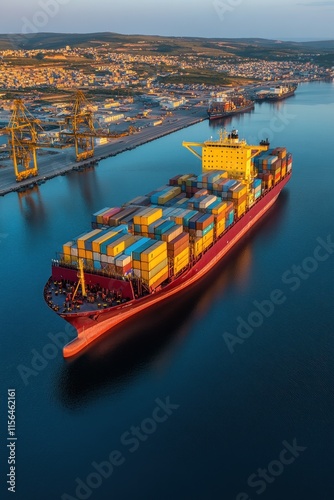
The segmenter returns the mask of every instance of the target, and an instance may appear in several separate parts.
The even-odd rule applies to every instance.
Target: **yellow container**
[[[213,238],[214,230],[214,228],[213,228],[201,239],[203,239],[203,243],[204,243],[210,239]]]
[[[226,202],[222,202],[214,208],[212,210],[212,214],[214,215],[218,215],[223,212],[225,212],[227,207],[227,203]]]
[[[142,278],[148,281],[150,280],[163,271],[165,272],[168,271],[168,263],[167,259],[162,260],[156,267],[149,271],[146,271],[142,270],[141,272]]]
[[[194,176],[194,174],[185,174],[180,177],[179,177],[177,181],[179,186],[186,182],[189,178]]]
[[[144,276],[141,277],[148,283],[148,286],[151,286],[158,282],[165,274],[167,279],[168,275],[168,269],[167,267],[161,270],[161,271],[151,278],[149,279],[144,278]]]
[[[162,253],[164,252],[165,253],[165,257],[167,257],[167,243],[163,241],[158,241],[141,253],[141,261],[144,262],[149,262],[153,260]]]
[[[75,242],[71,241],[66,243],[63,245],[63,251],[64,255],[71,255],[71,248],[74,243]]]
[[[154,259],[149,262],[141,262],[141,266],[140,268],[144,271],[151,271],[163,261],[166,260],[167,256],[167,252],[163,252]]]
[[[129,234],[125,234],[107,246],[107,255],[110,256],[114,257],[124,251],[125,248],[130,245],[135,239],[134,235]]]
[[[86,259],[91,260],[93,260],[93,252],[91,251],[86,250]]]
[[[102,224],[103,224],[103,218],[104,214],[106,214],[109,210],[110,212],[110,208],[106,208],[103,212],[98,215],[97,214],[96,221],[97,223]]]
[[[78,252],[78,257],[81,258],[86,258],[86,251],[84,249],[80,249],[79,247]]]
[[[98,253],[100,252],[100,245],[113,237],[117,234],[117,231],[111,231],[99,237],[95,240],[92,243],[92,251]]]
[[[218,222],[217,222],[216,226],[216,230],[219,230],[223,228],[223,230],[224,230],[226,226],[226,222],[224,218],[223,220],[222,220]]]
[[[147,226],[151,224],[157,220],[158,219],[162,217],[162,209],[160,208],[149,208],[148,211],[138,215],[135,215],[133,220],[134,224],[143,225]]]
[[[195,257],[197,257],[201,252],[202,254],[203,248],[203,238],[199,237],[197,238],[195,238],[193,245],[193,252]]]
[[[246,210],[246,200],[245,202],[238,206],[237,205],[236,212],[238,217],[240,217]]]
[[[205,249],[213,243],[213,235],[209,238],[211,239],[209,239],[204,242],[203,243],[203,250]]]
[[[132,262],[132,266],[135,270],[136,269],[140,270],[141,268],[141,262],[137,260],[133,260]]]
[[[82,235],[77,239],[78,249],[85,249],[85,241],[90,238],[101,233],[101,229],[95,229],[83,235]]]
[[[177,274],[189,264],[189,259],[184,259],[184,260],[180,262],[175,266],[174,267],[174,274]]]
[[[189,247],[187,248],[177,255],[174,256],[174,265],[180,262],[184,259],[187,258],[189,259],[190,251]]]
[[[217,236],[221,235],[224,231],[226,226],[226,224],[225,220],[221,220],[223,221],[219,221],[216,226],[216,236]]]
[[[234,199],[238,199],[240,198],[246,194],[247,194],[247,186],[243,185],[243,189],[241,189],[237,191],[232,191],[232,198]]]

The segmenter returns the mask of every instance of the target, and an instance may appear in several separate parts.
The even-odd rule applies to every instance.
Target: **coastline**
[[[14,171],[12,167],[6,167],[7,181],[2,174],[0,182],[0,196],[4,196],[11,192],[24,191],[33,187],[41,184],[48,180],[71,171],[82,170],[96,165],[99,161],[119,154],[178,131],[208,119],[206,107],[202,106],[191,110],[176,117],[161,125],[154,127],[150,127],[134,134],[115,140],[111,143],[101,146],[95,147],[95,157],[79,162],[74,161],[72,150],[71,158],[66,158],[67,150],[62,151],[61,157],[56,161],[50,157],[50,161],[45,161],[39,167],[39,174],[35,177],[19,182],[15,181]]]

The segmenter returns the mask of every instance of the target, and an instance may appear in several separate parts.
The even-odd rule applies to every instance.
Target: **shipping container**
[[[172,241],[172,240],[183,232],[183,225],[179,224],[176,224],[176,225],[172,227],[166,231],[161,234],[161,237],[162,241],[168,242]]]
[[[129,246],[134,242],[134,236],[130,234],[124,234],[126,235],[121,235],[118,239],[107,245],[106,250],[107,255],[110,256],[114,257],[121,253]]]
[[[141,260],[144,262],[148,262],[154,259],[159,256],[159,255],[164,254],[166,255],[167,249],[167,245],[166,243],[162,241],[152,240],[152,246],[148,247],[141,252]]]
[[[95,229],[93,230],[88,232],[81,235],[77,238],[77,244],[79,249],[85,249],[85,241],[92,237],[96,236],[97,235],[102,233],[101,229]]]

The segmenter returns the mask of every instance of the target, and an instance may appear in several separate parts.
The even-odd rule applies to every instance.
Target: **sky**
[[[11,0],[3,5],[0,21],[0,34],[10,33],[57,32],[86,33],[107,31],[125,34],[143,34],[177,36],[190,36],[227,38],[254,37],[273,39],[294,40],[334,39],[334,0],[209,0]]]

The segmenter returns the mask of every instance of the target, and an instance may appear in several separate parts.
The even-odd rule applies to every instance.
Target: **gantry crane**
[[[38,140],[38,132],[44,132],[40,120],[35,119],[32,114],[28,111],[21,99],[15,99],[13,105],[13,112],[8,127],[1,130],[9,136],[10,157],[13,161],[15,175],[18,182],[29,177],[38,175],[37,156],[37,148],[50,147],[57,147],[61,148],[65,144],[61,144],[56,146],[47,141],[42,142]],[[118,133],[102,131],[94,127],[94,115],[84,94],[81,90],[77,90],[75,94],[75,98],[71,115],[66,116],[64,122],[60,123],[60,134],[64,140],[67,136],[74,143],[75,149],[76,161],[81,161],[94,156],[94,142],[97,137],[117,138],[135,133],[137,130],[135,126],[130,126],[127,131]]]
[[[63,125],[65,129],[61,130],[60,135],[65,135],[73,136],[74,140],[76,159],[78,162],[94,156],[94,138],[98,136],[95,130],[94,123],[94,115],[84,94],[81,90],[77,90],[75,96],[75,100],[72,112],[71,114],[65,117],[65,121]]]
[[[38,175],[37,158],[36,154],[37,146],[37,127],[39,127],[39,120],[34,119],[25,106],[21,99],[14,100],[13,112],[8,126],[5,130],[9,138],[10,156],[13,162],[16,180],[20,181],[30,177]]]

